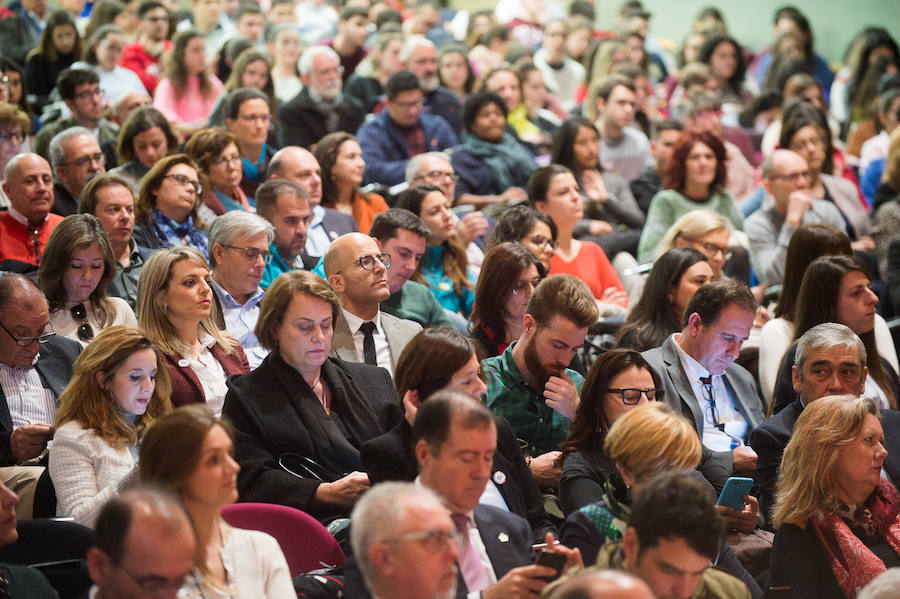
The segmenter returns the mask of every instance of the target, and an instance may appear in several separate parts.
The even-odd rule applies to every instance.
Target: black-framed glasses
[[[416,180],[438,180],[445,179],[457,182],[459,181],[459,176],[453,172],[449,172],[436,170],[432,170],[415,177]]]
[[[774,174],[770,177],[773,179],[782,179],[791,183],[795,183],[802,179],[811,180],[813,177],[813,173],[809,170],[791,173],[781,174]]]
[[[80,157],[79,158],[67,163],[62,163],[58,166],[70,166],[72,165],[80,167],[86,166],[90,163],[97,163],[101,165],[105,165],[105,156],[101,151],[93,154]]]
[[[86,90],[78,93],[74,95],[75,99],[82,100],[91,99],[95,97],[100,98],[104,98],[104,90],[97,88],[92,90]]]
[[[558,246],[557,242],[551,239],[540,236],[535,236],[530,238],[525,238],[524,241],[527,241],[539,247],[545,246],[555,251]]]
[[[625,405],[637,405],[640,401],[642,395],[646,397],[648,401],[655,401],[662,398],[663,390],[654,388],[641,389],[635,388],[607,388],[605,392],[619,395]]]
[[[272,261],[272,253],[268,250],[251,247],[241,247],[230,245],[223,245],[223,247],[241,251],[246,258],[254,263],[261,256],[267,265]]]
[[[531,280],[520,280],[516,282],[512,289],[512,293],[515,295],[524,292],[529,285],[533,291],[541,281],[541,277],[537,277]]]
[[[86,343],[92,340],[94,336],[94,332],[91,326],[87,320],[87,312],[84,304],[76,304],[70,308],[70,314],[74,320],[78,321],[81,323],[78,327],[76,333],[80,340]]]
[[[190,185],[194,190],[197,196],[201,195],[204,187],[198,181],[190,179],[189,176],[179,173],[165,175],[163,178],[171,178],[177,183],[182,186]]]
[[[45,332],[36,337],[18,337],[11,332],[1,321],[0,323],[0,327],[14,340],[15,344],[21,347],[26,347],[35,342],[42,344],[49,342],[56,334],[51,323],[49,321],[45,326]]]
[[[457,530],[450,531],[441,529],[426,530],[408,533],[387,540],[390,541],[404,541],[408,540],[419,541],[424,545],[427,550],[433,553],[437,553],[446,549],[452,541],[458,549],[462,547],[464,539],[464,532]]]
[[[391,255],[387,253],[380,253],[382,254],[370,255],[365,255],[360,257],[355,261],[365,270],[370,271],[374,269],[376,260],[380,262],[385,268],[389,268],[391,264]],[[343,269],[334,274],[340,274],[346,269]],[[348,267],[352,266],[352,262]]]

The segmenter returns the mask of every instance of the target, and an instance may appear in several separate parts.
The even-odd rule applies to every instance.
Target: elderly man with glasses
[[[88,181],[100,174],[105,173],[105,157],[96,140],[88,130],[80,126],[76,126],[64,130],[56,135],[50,142],[49,153],[55,176],[53,212],[62,216],[77,214],[81,194]]]
[[[82,348],[77,342],[56,335],[50,323],[48,304],[43,294],[31,280],[17,273],[0,276],[0,475],[4,484],[21,497],[16,510],[18,518],[31,518],[35,488],[44,468],[47,444],[51,437],[59,397],[71,377],[74,363]]]
[[[391,293],[388,269],[391,264],[391,255],[382,253],[373,237],[360,233],[349,233],[335,240],[324,257],[324,266],[328,282],[341,300],[341,310],[334,325],[334,335],[332,343],[332,356],[353,362],[362,362],[383,367],[392,375],[400,355],[406,345],[422,328],[418,323],[392,316],[380,310],[380,304],[389,298]]]

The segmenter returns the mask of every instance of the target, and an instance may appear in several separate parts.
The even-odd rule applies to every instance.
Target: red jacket
[[[174,407],[186,405],[193,403],[206,403],[205,396],[199,379],[193,369],[189,366],[179,366],[180,357],[164,354],[166,369],[171,379],[172,386],[171,401]],[[250,371],[249,364],[242,347],[238,344],[233,354],[226,354],[219,345],[215,344],[210,349],[211,353],[221,365],[225,373],[226,377],[235,374],[244,374]]]
[[[56,214],[50,213],[47,218],[37,229],[37,236],[33,235],[32,229],[13,218],[8,211],[3,211],[0,215],[0,260],[16,260],[40,266],[40,257],[44,250],[50,235],[53,230],[63,217]]]
[[[138,76],[151,96],[153,96],[154,91],[162,75],[162,70],[161,57],[154,57],[147,53],[140,42],[137,41],[124,47],[122,56],[118,64],[135,72]],[[164,43],[166,52],[171,51],[171,41],[167,40]]]

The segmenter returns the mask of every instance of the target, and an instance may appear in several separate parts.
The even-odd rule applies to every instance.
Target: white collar
[[[367,321],[351,313],[342,307],[342,311],[352,334],[356,334],[361,326],[361,325]],[[384,334],[380,321],[381,312],[379,310],[371,321],[376,325],[376,331],[380,334]]]

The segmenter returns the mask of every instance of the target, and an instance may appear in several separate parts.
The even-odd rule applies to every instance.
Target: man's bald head
[[[634,576],[625,572],[612,570],[602,570],[589,568],[582,571],[570,580],[562,583],[549,595],[547,599],[654,599],[654,595],[646,583]]]
[[[48,310],[48,304],[43,293],[32,280],[20,274],[10,273],[0,277],[0,315],[4,314],[9,306],[15,305],[28,311]]]
[[[320,204],[322,192],[320,166],[314,155],[307,149],[297,146],[288,146],[278,151],[271,160],[268,172],[268,179],[285,179],[303,187],[308,192],[311,209]]]
[[[53,177],[51,167],[45,159],[35,153],[24,153],[13,157],[5,166],[3,188],[9,199],[12,208],[27,218],[30,224],[38,224],[43,222],[53,205]]]
[[[352,232],[338,237],[330,246],[324,257],[324,267],[327,278],[336,273],[357,258],[361,249],[374,245],[375,249],[374,253],[378,254],[377,245],[371,237],[365,234],[356,232]]]

